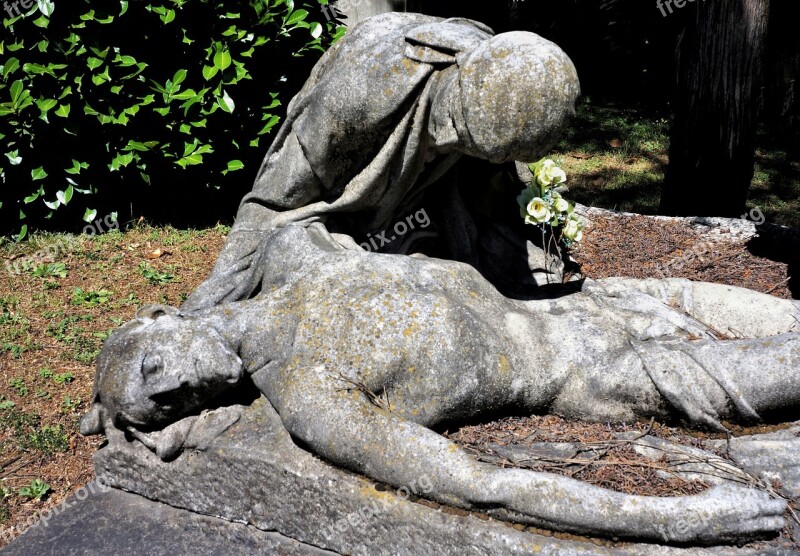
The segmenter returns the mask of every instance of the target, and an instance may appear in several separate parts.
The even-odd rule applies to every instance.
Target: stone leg
[[[631,342],[643,365],[645,371],[663,397],[689,424],[725,431],[722,421],[750,424],[773,420],[787,421],[796,420],[800,415],[800,333],[791,333],[772,337],[736,340],[718,340]]]
[[[643,279],[613,278],[596,281],[605,289],[612,291],[629,288],[637,290],[652,296],[667,305],[683,312],[712,329],[717,334],[733,338],[757,338],[792,332],[800,332],[800,301],[787,300],[741,288],[727,285],[691,281],[684,279]]]
[[[430,485],[429,497],[444,503],[469,508],[507,509],[522,514],[514,519],[540,526],[582,534],[710,544],[743,539],[780,529],[785,525],[782,516],[787,504],[758,491],[734,487],[716,487],[698,496],[675,498],[631,496],[596,487],[565,477],[519,469],[502,469],[478,462],[451,442],[423,426],[410,422],[372,404],[357,390],[347,390],[337,378],[323,376],[320,370],[293,372],[280,389],[261,384],[280,416],[288,431],[322,457],[336,464],[398,488],[411,488],[422,483]],[[670,524],[680,519],[687,527],[670,528]]]

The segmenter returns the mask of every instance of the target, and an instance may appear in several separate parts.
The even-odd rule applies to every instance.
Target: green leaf
[[[54,113],[58,116],[63,117],[68,117],[71,109],[71,105],[67,104],[65,105],[60,105],[56,110]]]
[[[193,154],[186,157],[183,157],[175,163],[185,169],[187,166],[203,164],[202,163],[203,160],[202,155],[197,154]]]
[[[18,150],[15,150],[8,153],[6,153],[6,157],[8,158],[11,165],[19,165],[22,161],[22,157],[18,155]]]
[[[12,83],[10,88],[11,102],[13,103],[17,103],[23,91],[24,87],[22,80],[17,80]]]
[[[40,185],[40,187],[37,191],[30,195],[24,198],[23,201],[25,204],[29,204],[33,202],[41,196],[44,192],[42,187]]]
[[[172,80],[173,84],[173,86],[176,86],[183,82],[186,78],[188,72],[184,69],[179,69],[175,74]]]
[[[128,55],[120,56],[118,55],[114,62],[118,62],[121,67],[126,67],[135,66],[137,63],[136,59],[132,56]]]
[[[38,9],[43,15],[49,18],[53,13],[55,9],[54,1],[48,0],[37,0]]]
[[[108,67],[106,67],[103,73],[92,76],[92,82],[96,85],[100,85],[108,81],[110,81],[110,77]]]
[[[2,74],[5,78],[10,75],[20,67],[20,63],[18,59],[14,57],[10,57],[3,66],[3,70]]]
[[[89,167],[89,164],[80,162],[74,159],[72,161],[73,164],[71,168],[65,169],[65,172],[72,175],[76,175],[80,174],[81,170]]]
[[[170,96],[172,99],[181,100],[187,100],[196,96],[198,94],[192,89],[188,89],[181,92]]]
[[[244,168],[244,165],[242,161],[238,160],[232,160],[227,163],[227,170],[230,171],[235,171],[240,170]]]
[[[43,114],[45,114],[50,110],[57,105],[57,101],[54,99],[41,99],[35,102]]]
[[[221,50],[216,52],[213,60],[214,66],[220,70],[225,70],[231,65],[232,59],[229,51],[225,50]]]
[[[44,167],[40,167],[33,170],[31,170],[31,175],[32,181],[35,181],[40,180],[46,178],[48,175],[44,169],[42,168]]]
[[[96,69],[96,68],[101,66],[103,63],[103,61],[95,57],[89,57],[87,60],[87,66],[92,70]]]
[[[23,71],[30,74],[38,75],[48,73],[52,74],[52,71],[48,70],[48,68],[40,64],[26,63],[23,67]]]
[[[63,191],[56,191],[56,197],[63,205],[67,205],[72,198],[74,193],[73,186],[69,185],[67,189]]]
[[[300,9],[293,12],[285,22],[285,26],[292,26],[296,25],[301,22],[307,17],[309,12],[302,9]]]
[[[189,143],[187,142],[185,143],[183,155],[184,157],[192,153],[194,153],[197,148],[198,144],[198,140],[196,138],[193,143]]]
[[[154,147],[158,145],[158,141],[141,142],[129,140],[124,150],[128,151],[132,151],[132,150],[145,152],[149,151]]]
[[[28,227],[25,223],[21,228],[19,233],[16,237],[16,241],[22,241],[25,237],[26,236],[28,231]]]
[[[47,28],[49,25],[50,20],[45,16],[43,15],[33,21],[33,24],[41,28]]]
[[[168,10],[167,10],[165,14],[161,16],[161,19],[166,25],[174,20],[176,15],[174,10],[170,9]]]
[[[223,91],[223,96],[216,99],[220,108],[229,113],[232,113],[235,109],[235,103],[231,98],[226,91]]]
[[[268,117],[267,122],[260,132],[259,131],[258,135],[262,135],[267,133],[279,122],[280,118],[274,115],[267,115]]]
[[[88,208],[86,208],[85,211],[83,218],[82,218],[84,222],[91,223],[96,219],[97,215],[97,210]]]
[[[204,66],[203,69],[202,73],[205,80],[209,80],[213,78],[217,73],[220,69],[215,66]]]

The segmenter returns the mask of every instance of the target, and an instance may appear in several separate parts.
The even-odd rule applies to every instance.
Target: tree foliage
[[[129,210],[135,215],[176,213],[176,204],[189,198],[208,199],[203,192],[236,189],[237,195],[251,184],[272,129],[278,124],[286,93],[297,89],[320,54],[345,31],[334,21],[326,21],[320,10],[328,0],[246,0],[170,0],[98,2],[87,0],[56,2],[40,0],[28,11],[3,20],[4,33],[0,45],[0,219],[4,233],[12,230],[23,236],[28,225],[39,227],[49,219],[61,225],[92,220],[110,210]],[[186,211],[203,211],[189,202]]]

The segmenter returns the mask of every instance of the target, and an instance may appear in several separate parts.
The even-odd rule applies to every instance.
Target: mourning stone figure
[[[587,282],[581,292],[559,298],[522,301],[504,298],[469,264],[418,257],[401,257],[337,248],[322,225],[290,225],[270,233],[264,246],[262,292],[252,299],[188,313],[162,306],[146,308],[108,339],[99,360],[94,406],[81,425],[86,434],[113,429],[126,430],[167,460],[189,446],[203,424],[199,412],[247,376],[267,398],[292,436],[329,462],[398,488],[426,475],[432,486],[429,498],[464,508],[497,507],[514,511],[515,521],[581,534],[706,544],[746,539],[783,528],[786,503],[760,491],[721,485],[695,496],[664,498],[624,495],[560,476],[481,463],[430,428],[505,411],[524,414],[551,413],[610,423],[651,417],[684,421],[689,425],[724,430],[723,421],[746,423],[797,415],[800,408],[800,305],[743,290],[732,293],[745,298],[733,301],[728,287],[677,280],[611,280]],[[744,339],[719,341],[710,325],[722,310]],[[664,538],[664,524],[679,519],[689,524]]]
[[[484,24],[462,19],[445,20],[418,14],[392,13],[371,18],[350,31],[324,55],[299,93],[289,105],[287,116],[260,169],[252,192],[244,197],[235,223],[211,276],[185,301],[184,310],[197,309],[249,297],[259,289],[260,249],[267,231],[286,223],[322,221],[338,239],[363,244],[370,237],[379,238],[371,244],[384,252],[407,254],[428,249],[428,254],[467,262],[502,279],[520,256],[525,269],[516,280],[520,284],[530,273],[523,225],[510,229],[518,220],[514,198],[522,190],[513,161],[536,161],[550,149],[573,114],[580,87],[574,65],[558,46],[532,33],[507,33],[496,36]],[[504,162],[512,184],[505,189],[480,180],[471,169],[459,189],[445,177],[462,156],[487,162],[499,172]],[[394,233],[391,225],[423,210],[433,213],[435,207],[444,207],[442,216],[430,214],[434,225],[402,235]],[[504,250],[517,250],[516,257],[508,257]],[[499,207],[507,212],[493,218]]]
[[[585,535],[701,545],[743,541],[775,533],[785,525],[786,501],[763,491],[730,484],[715,486],[698,495],[672,498],[627,495],[557,475],[483,464],[438,433],[451,425],[506,415],[552,414],[604,423],[653,418],[724,432],[729,423],[789,422],[800,416],[800,304],[736,288],[678,280],[611,279],[540,287],[542,256],[526,233],[515,198],[526,180],[515,161],[536,161],[552,146],[572,114],[579,89],[574,66],[558,47],[531,33],[497,34],[473,21],[391,13],[365,21],[329,50],[289,108],[287,119],[265,159],[253,191],[246,196],[212,275],[180,307],[148,306],[108,338],[99,357],[91,410],[81,419],[82,434],[105,434],[132,453],[143,485],[157,466],[161,488],[175,492],[174,470],[218,439],[236,437],[233,451],[247,450],[247,440],[276,429],[287,438],[283,450],[304,450],[339,468],[398,489],[425,480],[427,498],[457,508],[486,510],[518,523]],[[259,464],[218,449],[210,460],[237,478]],[[186,504],[207,500],[217,489],[216,468],[205,489],[190,492]],[[248,490],[247,507],[235,515],[244,522],[267,512],[254,509],[259,499]],[[128,460],[111,450],[105,468],[132,469]],[[251,475],[271,496],[269,474],[260,468]],[[257,392],[251,405],[230,401],[243,391]],[[236,438],[238,414],[247,417],[248,430]],[[320,476],[304,467],[308,486]],[[368,238],[381,237],[380,249],[371,249]],[[737,339],[720,340],[727,330],[736,330]],[[405,221],[408,229],[400,234],[394,222]],[[272,478],[292,474],[283,467]]]

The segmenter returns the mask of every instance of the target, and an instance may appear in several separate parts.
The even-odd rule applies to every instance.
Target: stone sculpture
[[[332,233],[344,234],[362,243],[421,210],[429,210],[434,226],[403,235],[388,233],[377,245],[383,252],[408,253],[420,250],[423,243],[431,255],[468,262],[501,280],[508,275],[510,262],[521,259],[525,268],[513,275],[517,285],[530,276],[524,226],[512,227],[518,220],[514,199],[524,185],[519,182],[503,188],[499,179],[491,188],[471,168],[460,189],[444,177],[463,155],[493,163],[508,163],[508,174],[517,179],[513,161],[536,161],[553,145],[573,114],[580,87],[574,65],[558,46],[531,33],[507,33],[495,36],[484,24],[462,19],[447,20],[418,14],[393,13],[374,17],[353,29],[323,56],[300,93],[290,103],[285,121],[264,160],[252,192],[244,198],[228,240],[210,277],[185,301],[184,309],[198,309],[249,297],[258,290],[260,248],[268,231],[285,223],[322,221]],[[444,213],[432,214],[436,206]],[[517,257],[505,253],[515,249]],[[431,240],[435,228],[439,237]]]
[[[559,476],[480,464],[430,428],[500,412],[551,413],[593,420],[617,421],[651,417],[680,419],[692,425],[725,430],[721,421],[751,422],[799,415],[800,403],[800,305],[752,292],[679,280],[628,280],[586,281],[582,290],[562,297],[521,301],[502,297],[474,268],[459,262],[369,253],[337,247],[323,225],[289,225],[271,233],[264,244],[262,293],[251,299],[191,313],[161,306],[142,309],[136,319],[111,335],[100,356],[93,409],[82,421],[83,433],[124,429],[167,459],[232,422],[198,414],[240,381],[251,380],[269,401],[292,436],[327,461],[399,488],[426,476],[432,487],[428,496],[442,503],[463,507],[499,507],[513,511],[515,521],[584,534],[706,544],[746,539],[782,528],[786,503],[755,490],[721,485],[694,497],[660,498],[623,495]],[[722,318],[744,338],[721,342],[713,325]],[[665,525],[679,518],[689,525],[664,537]]]
[[[302,91],[290,104],[286,121],[266,157],[252,193],[247,195],[214,271],[182,307],[148,306],[108,339],[99,358],[92,408],[80,423],[83,434],[106,433],[118,447],[141,443],[167,463],[237,430],[237,392],[256,388],[261,397],[244,411],[249,435],[278,430],[330,463],[394,487],[425,483],[427,498],[462,508],[491,510],[517,522],[581,534],[703,544],[745,540],[781,529],[786,503],[761,491],[720,485],[694,497],[661,498],[623,495],[560,476],[481,464],[434,431],[446,425],[506,413],[552,413],[591,420],[618,421],[655,417],[723,431],[725,423],[796,419],[800,408],[800,306],[744,290],[677,280],[601,280],[539,288],[542,252],[529,241],[515,198],[526,181],[513,161],[538,159],[552,145],[573,112],[579,89],[574,67],[559,47],[527,32],[497,35],[480,23],[407,14],[374,17],[350,32],[323,57]],[[104,471],[141,466],[159,474],[163,493],[170,469],[146,450],[106,450]],[[446,178],[462,155],[491,164],[511,164],[499,177],[472,170],[455,181]],[[205,492],[177,498],[219,516],[233,512],[224,501],[207,505]],[[412,224],[411,215],[422,228],[387,238],[383,231],[395,220]],[[235,511],[235,520],[265,515],[248,507]],[[367,237],[381,237],[381,253],[371,252]],[[252,470],[253,477],[290,475],[286,469],[275,475]],[[328,540],[312,530],[309,543]],[[732,329],[740,339],[718,339]]]

